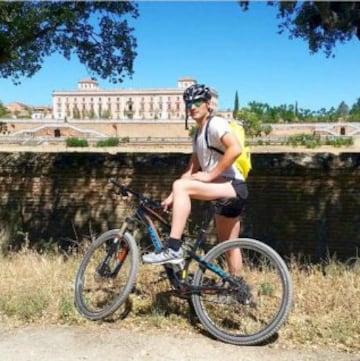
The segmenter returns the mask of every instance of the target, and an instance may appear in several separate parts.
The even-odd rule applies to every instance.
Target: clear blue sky
[[[176,87],[178,78],[191,77],[216,89],[219,94],[219,109],[233,108],[235,92],[239,93],[240,107],[246,106],[250,101],[266,102],[272,106],[298,103],[299,108],[317,110],[324,108],[336,107],[344,100],[350,107],[360,96],[360,73],[359,69],[360,53],[360,41],[356,40],[336,46],[334,58],[327,58],[323,52],[310,56],[307,44],[300,39],[290,40],[287,34],[277,35],[276,9],[263,2],[251,2],[249,11],[243,12],[237,3],[232,1],[170,2],[154,1],[141,1],[139,5],[140,17],[133,22],[138,45],[133,77],[117,85],[98,78],[100,86],[105,89],[124,88],[137,88]],[[50,105],[52,90],[71,90],[76,88],[79,80],[91,76],[75,57],[69,62],[57,54],[45,60],[42,70],[29,79],[23,77],[21,85],[16,86],[9,80],[0,79],[0,101],[5,104],[14,100],[30,105]]]

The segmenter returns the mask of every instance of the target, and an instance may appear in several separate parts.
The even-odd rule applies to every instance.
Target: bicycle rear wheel
[[[218,339],[228,343],[240,345],[252,345],[261,343],[275,334],[285,320],[290,310],[292,298],[292,287],[291,278],[287,266],[280,256],[270,247],[256,240],[243,238],[231,240],[218,244],[206,254],[205,261],[212,264],[219,272],[221,276],[200,266],[194,276],[194,286],[206,288],[192,296],[193,305],[198,318],[207,331]],[[230,274],[237,275],[229,278]]]
[[[88,319],[97,320],[107,317],[118,309],[126,300],[133,288],[137,275],[139,263],[138,248],[136,242],[130,234],[126,233],[122,237],[119,230],[115,229],[106,232],[99,237],[94,242],[86,252],[77,272],[75,283],[75,304],[79,312]]]

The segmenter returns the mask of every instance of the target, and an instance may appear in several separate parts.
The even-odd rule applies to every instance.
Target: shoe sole
[[[183,259],[176,259],[172,260],[166,260],[158,262],[148,262],[144,260],[142,261],[147,264],[160,265],[168,263],[173,264],[179,264],[183,262],[185,260]]]

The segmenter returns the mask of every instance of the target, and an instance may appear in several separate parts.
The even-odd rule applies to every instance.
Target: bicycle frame
[[[183,269],[179,272],[172,264],[164,264],[164,268],[171,284],[180,295],[189,295],[200,292],[213,293],[223,290],[223,287],[215,286],[206,286],[196,287],[191,284],[188,279],[188,269],[192,259],[203,267],[215,273],[225,281],[229,281],[232,284],[236,285],[236,281],[232,281],[233,277],[225,272],[219,267],[205,261],[204,257],[198,255],[197,251],[204,241],[204,236],[208,228],[214,214],[213,207],[209,207],[208,211],[196,236],[195,242],[191,245],[187,244],[188,248],[186,252],[185,265]],[[144,226],[151,239],[155,252],[160,252],[163,248],[158,231],[153,220],[158,220],[169,232],[171,227],[168,221],[163,218],[155,209],[162,209],[161,204],[146,197],[143,194],[136,192],[110,178],[110,182],[116,186],[119,190],[118,194],[125,196],[131,194],[138,199],[138,205],[134,213],[131,217],[127,217],[120,230],[122,236],[133,222],[138,223]],[[186,234],[184,238],[190,238]]]

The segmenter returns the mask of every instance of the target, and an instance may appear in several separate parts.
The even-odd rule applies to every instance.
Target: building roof
[[[98,84],[98,82],[94,79],[90,78],[87,78],[83,79],[77,82],[80,83],[89,83]]]
[[[180,77],[178,81],[192,81],[196,82],[196,79],[195,79],[191,77],[182,77],[181,79]]]
[[[18,102],[14,101],[9,103],[5,106],[8,110],[8,111],[12,112],[17,111],[21,111],[26,110],[30,108],[28,105]]]

